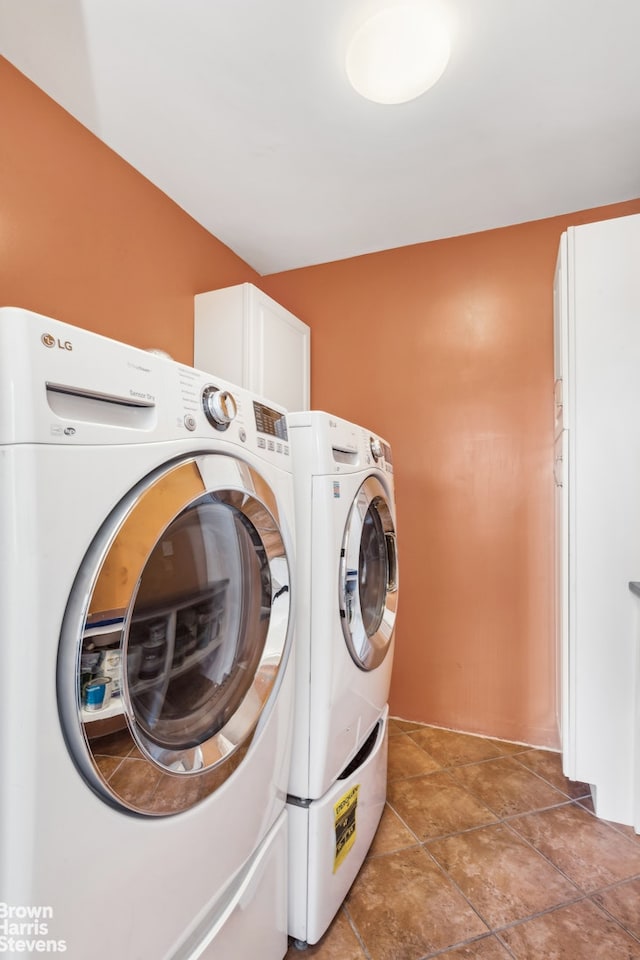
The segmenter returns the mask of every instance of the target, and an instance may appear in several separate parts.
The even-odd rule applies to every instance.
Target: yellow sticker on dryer
[[[335,873],[354,844],[356,837],[356,811],[358,800],[359,784],[353,787],[338,800],[334,807],[335,831],[335,855],[333,872]]]

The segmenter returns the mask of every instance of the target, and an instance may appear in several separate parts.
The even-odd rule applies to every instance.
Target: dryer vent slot
[[[358,451],[357,447],[343,447],[333,446],[332,451],[333,457],[335,462],[339,463],[358,464]]]
[[[369,756],[372,754],[381,732],[383,728],[383,721],[379,720],[357,753],[346,767],[337,778],[337,780],[343,780],[352,775],[358,768],[362,766]]]
[[[104,394],[57,384],[47,383],[46,388],[47,401],[51,410],[63,420],[71,420],[110,426],[125,427],[136,429],[149,429],[155,425],[156,415],[155,402]]]

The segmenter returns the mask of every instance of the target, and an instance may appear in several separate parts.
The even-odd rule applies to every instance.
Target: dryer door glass
[[[363,669],[370,670],[378,666],[386,655],[391,642],[395,621],[397,598],[397,559],[395,527],[386,492],[377,477],[369,477],[359,488],[347,521],[341,553],[339,592],[340,613],[345,639],[354,662]]]
[[[122,503],[96,539],[80,571],[63,627],[59,672],[73,670],[71,648],[75,648],[75,724],[83,734],[80,767],[99,794],[136,812],[159,815],[191,807],[227,779],[244,757],[260,724],[269,713],[288,654],[289,566],[279,524],[276,500],[263,478],[244,463],[227,456],[210,454],[178,461],[146,478]],[[114,727],[119,727],[120,757],[129,754],[148,767],[138,786],[113,775],[104,760]],[[88,585],[89,605],[81,598]],[[73,727],[68,709],[65,726]]]
[[[179,763],[184,763],[181,751],[197,748],[223,728],[247,696],[264,652],[271,611],[271,576],[267,552],[253,521],[261,522],[260,514],[264,512],[256,501],[251,501],[253,520],[234,504],[232,491],[221,491],[203,496],[180,513],[165,530],[146,563],[131,613],[127,650],[127,685],[132,713],[147,750],[162,764],[171,767],[179,751]]]

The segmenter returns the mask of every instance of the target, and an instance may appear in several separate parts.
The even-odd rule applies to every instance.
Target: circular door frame
[[[361,484],[353,500],[345,526],[340,556],[339,581],[339,612],[345,641],[350,654],[356,666],[365,671],[370,671],[381,665],[389,650],[393,635],[397,606],[398,583],[396,535],[394,514],[387,491],[378,477],[370,475]],[[364,625],[359,598],[360,548],[361,538],[366,515],[371,508],[375,509],[381,522],[387,556],[387,573],[384,605],[376,631],[369,637]],[[357,601],[355,608],[353,602],[354,596]],[[354,570],[357,574],[354,585]]]
[[[61,632],[57,669],[58,703],[64,733],[74,760],[90,786],[102,799],[118,809],[147,816],[164,816],[188,810],[220,787],[239,766],[272,707],[280,686],[290,651],[290,567],[282,532],[276,496],[264,477],[244,461],[222,453],[209,452],[184,456],[163,464],[138,483],[105,520],[83,560],[70,593]],[[148,559],[169,525],[185,510],[209,494],[244,514],[245,521],[255,532],[268,563],[271,591],[270,615],[260,658],[251,683],[233,714],[222,727],[197,746],[166,758],[137,722],[131,703],[126,667],[129,630],[142,574]],[[90,736],[90,721],[82,711],[81,654],[85,632],[98,617],[120,623],[121,702],[126,725],[121,733],[125,744],[119,755],[132,755],[148,765],[140,795],[132,793],[130,783],[108,778],[109,766]],[[100,609],[101,585],[126,568],[125,601],[116,609]],[[266,538],[257,530],[256,523],[268,529]],[[149,777],[155,781],[155,788],[149,792]],[[150,526],[143,520],[154,519]]]

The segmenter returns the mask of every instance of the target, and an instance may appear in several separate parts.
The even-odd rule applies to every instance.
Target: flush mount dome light
[[[358,28],[348,47],[346,61],[347,76],[355,90],[367,99],[384,104],[396,104],[415,99],[435,84],[444,72],[450,56],[450,43],[448,31],[441,12],[433,2],[417,3],[396,4],[385,8],[369,18]]]

